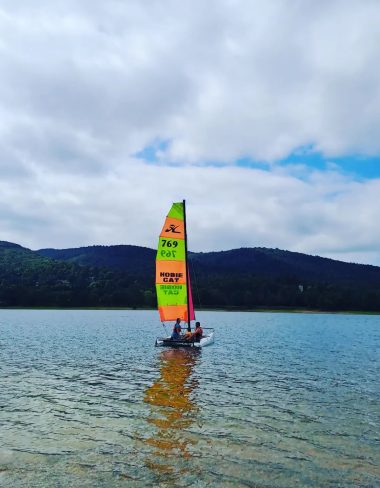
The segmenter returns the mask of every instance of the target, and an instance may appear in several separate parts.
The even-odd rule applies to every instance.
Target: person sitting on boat
[[[191,329],[190,331],[188,330],[187,330],[184,335],[185,340],[189,339],[192,335]]]
[[[181,320],[180,318],[177,318],[173,328],[173,331],[171,337],[173,339],[180,339],[181,337],[181,331],[182,329],[180,324]]]
[[[203,330],[200,324],[200,322],[196,322],[194,332],[189,336],[188,336],[187,340],[191,340],[195,342],[200,342],[201,339],[203,335]]]

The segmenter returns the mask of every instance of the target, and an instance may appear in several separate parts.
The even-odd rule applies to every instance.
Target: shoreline
[[[326,314],[349,315],[380,315],[380,311],[352,310],[324,310],[281,308],[264,308],[246,309],[230,308],[226,309],[220,308],[202,308],[197,310],[197,312],[227,312],[231,313],[235,312],[244,313],[278,313],[301,314]],[[90,310],[108,310],[123,311],[121,310],[130,311],[156,311],[155,308],[122,307],[42,307],[24,307],[19,306],[15,307],[0,307],[0,311],[3,310],[69,310],[73,311]]]

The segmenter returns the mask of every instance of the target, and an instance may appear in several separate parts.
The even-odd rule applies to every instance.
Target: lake
[[[203,325],[216,328],[216,343],[200,351],[154,348],[155,337],[164,331],[154,311],[0,310],[0,486],[5,487],[144,487],[148,486],[249,487],[380,487],[380,316],[360,315],[200,312],[197,317]]]

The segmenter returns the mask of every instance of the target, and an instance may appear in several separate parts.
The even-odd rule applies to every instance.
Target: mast
[[[185,200],[183,200],[184,222],[184,231],[185,253],[185,264],[186,274],[187,296],[187,316],[188,322],[187,329],[190,333],[191,329],[190,310],[189,297],[190,293],[189,286],[189,277],[188,260],[187,239],[186,215],[186,204]]]

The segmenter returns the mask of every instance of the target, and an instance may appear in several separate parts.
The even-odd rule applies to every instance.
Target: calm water
[[[267,487],[380,487],[380,317],[333,315],[205,312],[198,314],[202,324],[216,327],[216,344],[201,351],[166,350],[153,347],[155,336],[162,331],[155,312],[127,311],[24,311],[2,310],[0,314],[0,486],[5,487],[124,487],[128,486]]]

